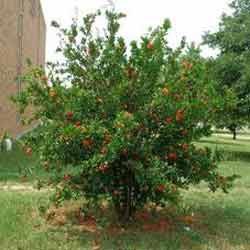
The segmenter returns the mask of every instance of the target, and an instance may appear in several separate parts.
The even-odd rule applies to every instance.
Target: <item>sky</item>
[[[194,42],[198,45],[202,40],[202,36],[206,30],[215,31],[218,29],[218,23],[223,12],[230,13],[228,5],[232,0],[113,0],[116,9],[127,14],[127,18],[123,20],[121,27],[121,34],[124,35],[128,42],[132,40],[139,39],[141,35],[145,34],[150,26],[154,27],[162,23],[164,19],[169,18],[172,24],[171,30],[169,34],[169,43],[172,48],[178,46],[183,36],[186,36],[188,42]],[[52,61],[56,60],[55,50],[59,42],[55,29],[50,26],[52,20],[58,21],[61,25],[66,27],[70,25],[74,16],[81,16],[94,11],[100,8],[106,8],[110,0],[41,0],[45,18],[47,25],[47,38],[46,61]],[[207,48],[203,48],[203,56],[212,56],[217,53]]]

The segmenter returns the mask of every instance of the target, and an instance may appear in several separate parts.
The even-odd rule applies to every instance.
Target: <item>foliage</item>
[[[33,69],[23,78],[28,87],[15,99],[23,113],[29,104],[34,105],[34,115],[31,119],[40,119],[42,128],[36,136],[40,141],[34,140],[35,148],[41,156],[41,164],[53,175],[53,182],[59,184],[54,198],[59,202],[64,199],[77,198],[83,195],[92,201],[97,201],[102,197],[110,198],[121,220],[125,221],[134,215],[135,211],[149,201],[162,205],[169,201],[178,201],[180,188],[187,189],[190,184],[199,184],[202,180],[207,181],[212,192],[221,187],[226,192],[235,176],[222,178],[217,171],[216,158],[208,148],[202,149],[196,148],[192,141],[209,134],[217,110],[221,109],[222,101],[211,82],[207,81],[206,66],[199,55],[199,51],[192,46],[185,52],[185,41],[175,51],[168,47],[167,36],[170,25],[168,20],[141,38],[140,42],[133,41],[127,48],[123,38],[119,36],[119,21],[125,14],[106,11],[107,27],[103,35],[95,35],[93,31],[95,21],[101,13],[85,16],[81,25],[74,22],[69,29],[60,28],[59,24],[53,21],[53,25],[60,30],[62,41],[57,51],[64,56],[65,61],[49,64],[49,74],[47,78],[41,69]]]
[[[214,33],[207,33],[204,38],[204,42],[213,48],[218,48],[220,51],[219,56],[211,61],[211,73],[214,77],[214,78],[218,83],[222,92],[225,87],[228,87],[233,89],[237,96],[237,102],[235,106],[225,111],[218,123],[220,127],[228,127],[232,132],[236,133],[236,130],[247,124],[249,122],[250,108],[250,73],[249,75],[250,55],[249,50],[250,42],[249,38],[250,32],[250,2],[245,0],[237,0],[232,2],[231,6],[233,10],[233,15],[228,15],[224,14],[219,25],[219,31]]]

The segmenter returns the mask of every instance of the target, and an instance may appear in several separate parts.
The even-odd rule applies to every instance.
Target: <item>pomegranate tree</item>
[[[212,83],[206,75],[206,67],[198,49],[187,47],[184,40],[176,50],[168,47],[167,36],[171,24],[167,19],[162,25],[150,31],[138,41],[132,41],[128,47],[123,37],[119,36],[120,19],[126,16],[124,14],[107,11],[105,15],[107,20],[107,28],[103,34],[95,34],[94,24],[101,12],[84,17],[81,24],[74,21],[69,29],[62,28],[55,21],[52,25],[59,30],[62,39],[57,51],[63,55],[64,61],[50,64],[48,78],[42,69],[31,69],[29,73],[23,77],[26,87],[16,99],[22,113],[30,105],[34,106],[33,116],[28,121],[40,119],[41,124],[37,135],[31,134],[29,141],[34,143],[40,155],[41,165],[50,172],[53,182],[58,185],[55,197],[57,201],[84,196],[93,202],[104,197],[110,198],[121,221],[132,217],[136,211],[150,201],[163,206],[167,201],[178,201],[180,189],[186,189],[192,184],[197,184],[203,181],[207,182],[212,192],[221,187],[226,193],[234,177],[222,177],[217,170],[218,166],[216,158],[208,148],[197,148],[193,141],[210,134],[215,112],[219,110],[224,101],[217,95]]]

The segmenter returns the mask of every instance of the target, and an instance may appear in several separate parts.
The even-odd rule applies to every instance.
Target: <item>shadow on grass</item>
[[[217,141],[203,139],[198,142],[200,143],[207,143],[215,145],[223,145],[238,146],[244,146],[244,144],[236,143],[233,142]]]
[[[226,135],[224,134],[231,135],[233,139],[233,135],[230,131],[228,131],[214,130],[215,135],[216,134],[219,134],[224,135],[222,134]],[[245,131],[239,131],[238,130],[237,135],[250,136],[250,133]]]
[[[218,150],[222,155],[222,159],[225,161],[241,161],[250,162],[250,152],[236,151],[232,151],[220,149]],[[249,166],[250,168],[250,164],[249,162]]]
[[[216,150],[221,153],[223,161],[243,161],[247,162],[250,161],[250,142],[249,145],[249,151],[245,151],[245,150],[247,147],[247,145],[242,143],[235,143],[230,140],[231,141],[218,141],[206,139],[203,139],[199,141],[199,145],[206,144],[206,146],[213,145],[218,146]],[[210,147],[214,150],[216,149],[214,147]],[[232,146],[232,148],[228,147],[226,146]],[[241,147],[245,148],[244,149],[243,151]]]

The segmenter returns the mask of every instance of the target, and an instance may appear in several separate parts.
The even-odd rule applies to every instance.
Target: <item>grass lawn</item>
[[[16,145],[14,145],[14,150],[10,152],[0,152],[0,180],[1,182],[6,181],[17,181],[19,180],[21,175],[25,173],[23,171],[24,167],[28,167],[34,163],[35,159],[32,159],[32,160],[24,155],[22,150]]]
[[[23,150],[15,144],[14,143],[13,150],[14,151],[6,152],[1,152],[0,150],[0,183],[13,182],[28,181],[30,182],[34,180],[35,176],[40,176],[38,177],[44,178],[46,177],[46,173],[40,169],[40,170],[34,167],[38,164],[38,159],[36,155],[30,156],[25,155]]]
[[[207,146],[213,149],[217,149],[217,150],[222,152],[225,160],[230,160],[249,161],[250,163],[250,136],[248,135],[240,135],[237,140],[231,140],[233,139],[229,136],[225,134],[217,134],[215,137],[215,135],[211,137],[201,139],[198,143],[198,145],[205,146]]]
[[[250,250],[250,163],[244,158],[243,160],[227,161],[221,163],[220,171],[227,175],[236,174],[243,176],[237,180],[233,189],[228,195],[218,192],[213,194],[209,193],[205,184],[193,187],[188,191],[183,192],[183,202],[177,207],[170,207],[154,214],[154,218],[164,218],[169,224],[164,231],[151,232],[148,228],[128,228],[121,231],[114,231],[101,229],[92,233],[79,227],[72,226],[71,220],[60,226],[52,225],[45,220],[45,216],[40,212],[39,207],[48,205],[48,192],[29,191],[25,192],[4,190],[0,192],[0,250],[72,250],[163,250]],[[16,183],[19,179],[16,166],[11,172],[12,167],[19,158],[18,162],[24,164],[33,164],[34,159],[25,159],[18,151],[7,156],[9,160],[0,158],[0,172],[1,180],[5,182],[9,180]],[[216,140],[221,142],[220,147],[226,150],[228,146],[232,150],[239,148],[239,152],[250,153],[250,142],[244,139],[234,142],[221,136],[210,139],[204,139],[201,144],[213,147]],[[106,215],[104,214],[101,222],[103,222]],[[239,146],[235,143],[242,144]]]

